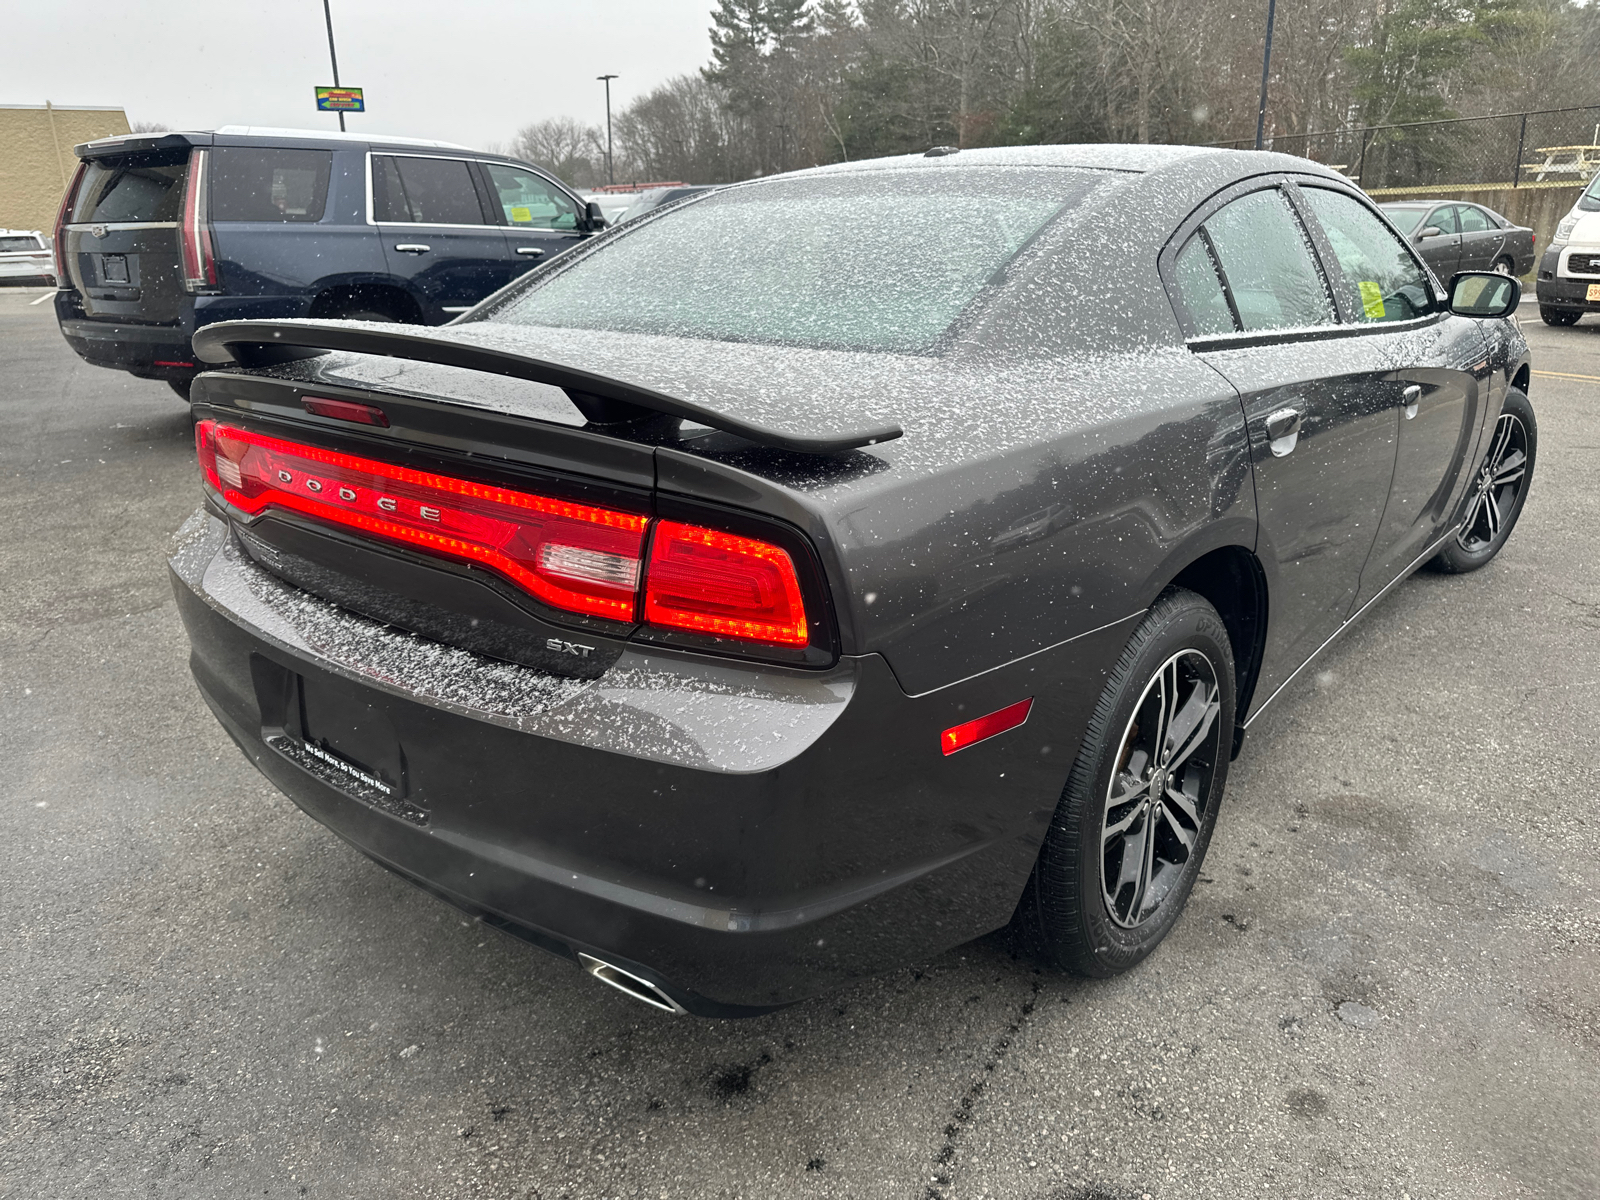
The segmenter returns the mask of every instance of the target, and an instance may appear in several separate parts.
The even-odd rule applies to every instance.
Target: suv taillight
[[[204,419],[196,425],[196,451],[206,484],[227,504],[252,517],[274,507],[425,552],[485,566],[551,607],[573,613],[784,648],[806,647],[813,633],[794,560],[784,547],[747,536],[466,481],[287,441]]]
[[[65,231],[86,166],[81,160],[63,196],[55,224],[52,245],[58,288],[67,288],[72,286],[68,268]]]
[[[179,233],[184,288],[191,293],[206,291],[217,286],[217,272],[208,217],[207,176],[208,151],[198,148],[190,152]]]

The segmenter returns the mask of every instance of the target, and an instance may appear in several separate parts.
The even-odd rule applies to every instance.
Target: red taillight
[[[207,179],[208,151],[196,147],[190,154],[179,233],[184,288],[192,293],[217,285],[217,270],[208,220]]]
[[[388,428],[389,420],[382,410],[374,406],[356,402],[307,396],[301,399],[302,408],[311,413],[335,419]]]
[[[68,288],[72,286],[68,268],[65,231],[86,166],[81,160],[63,196],[54,228],[52,249],[54,257],[58,288]]]
[[[808,647],[813,634],[794,560],[783,546],[708,528],[568,502],[460,480],[294,443],[205,419],[195,426],[199,466],[209,486],[233,507],[253,516],[275,507],[425,550],[486,565],[553,607],[593,616],[781,647]],[[306,397],[305,406],[319,405],[348,403]],[[647,529],[651,532],[648,562],[643,561]]]
[[[1028,717],[1034,698],[1030,697],[992,713],[944,730],[940,740],[942,752],[947,756],[981,741],[1022,725]]]
[[[483,485],[285,441],[204,420],[196,428],[200,467],[208,482],[231,505],[251,515],[278,508],[493,569],[533,595],[558,609],[622,621],[634,621],[646,517]]]
[[[700,527],[662,520],[656,521],[646,573],[645,618],[652,625],[785,646],[806,646],[811,638],[794,561],[781,546]]]

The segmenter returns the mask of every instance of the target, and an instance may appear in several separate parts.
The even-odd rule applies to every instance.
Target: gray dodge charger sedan
[[[1501,274],[1460,273],[1442,290],[1404,239],[1342,177],[1295,157],[1196,148],[1061,146],[952,152],[847,164],[733,185],[612,229],[436,330],[333,321],[238,321],[201,330],[193,401],[204,506],[182,530],[171,566],[201,694],[245,753],[290,799],[369,856],[441,898],[658,1009],[722,1016],[760,1012],[1013,924],[1037,955],[1064,968],[1104,976],[1138,964],[1178,921],[1220,816],[1227,771],[1251,724],[1319,651],[1419,565],[1466,573],[1494,558],[1518,519],[1537,452],[1527,347],[1510,318],[1520,285]]]

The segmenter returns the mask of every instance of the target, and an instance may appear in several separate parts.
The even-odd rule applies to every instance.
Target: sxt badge
[[[571,642],[556,638],[548,638],[546,644],[547,648],[552,651],[587,658],[596,647]]]

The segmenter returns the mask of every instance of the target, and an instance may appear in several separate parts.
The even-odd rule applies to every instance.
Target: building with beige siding
[[[49,104],[40,105],[0,105],[0,158],[5,164],[0,173],[0,228],[51,231],[63,193],[77,165],[72,146],[99,138],[131,132],[124,109]]]

